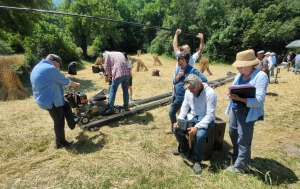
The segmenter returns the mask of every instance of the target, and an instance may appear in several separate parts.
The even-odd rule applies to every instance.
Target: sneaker
[[[201,173],[202,169],[201,168],[200,162],[195,162],[193,166],[194,173],[197,174]]]
[[[132,97],[130,95],[129,100],[132,101]]]
[[[111,115],[115,113],[114,109],[110,109],[112,110],[106,110],[102,113],[100,114],[103,116],[107,116]]]
[[[236,168],[234,166],[230,166],[225,170],[235,173],[240,173],[244,174],[246,172],[244,170]]]

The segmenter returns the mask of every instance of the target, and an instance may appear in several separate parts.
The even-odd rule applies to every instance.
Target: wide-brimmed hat
[[[245,67],[249,66],[256,65],[260,62],[260,60],[256,58],[255,53],[253,49],[249,49],[251,50],[247,50],[237,53],[236,56],[236,60],[232,65],[232,66],[237,67]]]

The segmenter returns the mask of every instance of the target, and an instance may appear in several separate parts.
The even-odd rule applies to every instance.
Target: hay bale
[[[0,101],[6,101],[7,99],[8,94],[7,89],[5,86],[1,86],[0,91]]]
[[[97,57],[96,61],[94,62],[94,66],[100,68],[102,68],[104,66],[103,63],[103,58],[101,57]]]
[[[6,96],[5,89],[7,93],[7,97],[6,100],[15,100],[28,98],[30,95],[30,93],[24,88],[17,75],[10,67],[4,67],[6,68],[1,67],[0,70],[0,82],[2,86],[1,90],[2,94],[1,93],[3,100]]]
[[[211,71],[209,69],[209,59],[206,57],[202,57],[199,62],[199,72],[203,74],[205,71],[206,69],[207,71],[210,75],[212,75]]]
[[[154,62],[154,65],[162,65],[161,61],[159,60],[158,56],[155,56],[154,54],[153,58]]]
[[[144,63],[140,60],[137,61],[136,72],[148,71],[148,70]]]

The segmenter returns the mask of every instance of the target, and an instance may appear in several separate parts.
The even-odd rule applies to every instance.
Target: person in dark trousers
[[[54,123],[54,128],[56,143],[56,148],[60,148],[69,146],[74,142],[71,140],[65,140],[65,132],[64,128],[66,119],[68,125],[71,130],[73,130],[79,121],[79,117],[75,119],[69,102],[65,100],[64,95],[64,91],[63,87],[66,86],[79,87],[81,83],[74,82],[64,76],[58,69],[61,65],[62,61],[60,57],[54,54],[49,54],[46,58],[41,60],[33,69],[30,75],[30,80],[32,85],[33,95],[35,100],[39,107],[48,111]]]

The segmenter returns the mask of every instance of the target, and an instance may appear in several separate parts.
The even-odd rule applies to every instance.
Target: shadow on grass
[[[73,77],[69,77],[72,81],[80,83],[80,87],[75,89],[77,90],[76,91],[82,92],[84,93],[96,91],[100,91],[100,89],[93,84],[92,80],[86,79],[87,80],[80,79]]]
[[[98,133],[91,137],[90,137],[83,131],[82,130],[76,138],[78,141],[71,146],[73,147],[68,150],[74,152],[72,153],[80,154],[84,153],[86,154],[101,150],[104,146],[106,142],[106,134],[102,132]],[[96,141],[98,142],[93,142]]]
[[[119,127],[121,125],[125,126],[127,125],[136,124],[144,126],[147,126],[149,123],[154,121],[154,116],[150,113],[146,111],[144,111],[144,112],[128,116],[124,118],[121,118],[116,121],[114,121],[108,124],[108,126],[113,127]]]
[[[278,94],[276,93],[268,92],[267,91],[266,96],[278,96]]]
[[[255,157],[251,162],[251,168],[252,166],[251,174],[255,175],[257,177],[261,180],[268,184],[273,185],[291,184],[295,183],[300,180],[299,179],[292,170],[278,162],[274,160],[266,158]]]
[[[275,185],[279,186],[280,185],[291,184],[295,183],[299,181],[299,179],[293,171],[287,167],[278,162],[274,160],[265,158],[255,157],[255,158],[251,160],[251,167],[250,174],[252,174],[265,183],[271,185]],[[225,169],[229,166],[234,164],[233,160],[227,158],[227,154],[230,150],[233,147],[225,141],[223,141],[223,146],[222,151],[213,151],[213,153],[212,158],[208,161],[210,161],[211,166],[208,167],[210,172],[217,173]],[[204,165],[203,168],[207,167],[207,165]]]
[[[209,171],[214,173],[218,173],[222,171],[228,167],[229,166],[233,164],[232,160],[227,158],[227,155],[232,147],[233,146],[225,141],[223,141],[223,143],[222,150],[217,151],[213,151],[211,159],[207,161],[210,161],[211,166],[209,167]]]

